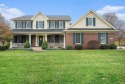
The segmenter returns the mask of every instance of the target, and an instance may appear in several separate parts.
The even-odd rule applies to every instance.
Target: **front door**
[[[41,46],[43,41],[43,36],[39,36],[39,46]]]
[[[32,35],[31,38],[31,46],[33,46],[34,47],[36,42],[35,41],[35,35]]]

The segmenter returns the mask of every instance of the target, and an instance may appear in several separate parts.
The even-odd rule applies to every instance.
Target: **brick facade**
[[[84,46],[84,50],[85,49],[87,48],[87,44],[90,40],[94,40],[98,41],[98,33],[86,33],[88,32],[84,33],[84,44],[80,44]],[[66,45],[70,45],[74,48],[76,44],[73,44],[73,33],[66,33]],[[108,36],[108,43],[110,44],[115,42],[115,33],[109,33]]]

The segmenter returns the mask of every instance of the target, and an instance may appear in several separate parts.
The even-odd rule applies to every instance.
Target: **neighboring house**
[[[70,24],[70,20],[71,20],[70,16],[62,15],[45,15],[41,13],[39,13],[33,16],[25,16],[14,18],[12,19],[14,23],[14,27],[12,30],[13,38],[13,42],[11,43],[11,47],[23,47],[24,44],[26,40],[28,40],[32,47],[37,46],[41,46],[43,41],[47,40],[49,47],[64,47],[64,49],[66,45],[70,45],[74,47],[76,45],[84,45],[84,48],[87,48],[87,45],[88,41],[92,40],[96,40],[97,41],[101,44],[107,44],[114,43],[115,41],[115,34],[117,30],[97,14],[93,11],[91,10],[83,16],[74,23],[71,26]]]

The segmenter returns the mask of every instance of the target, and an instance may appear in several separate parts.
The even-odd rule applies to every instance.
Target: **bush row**
[[[83,46],[81,45],[76,45],[75,48],[77,50],[82,50],[83,48]],[[73,49],[71,45],[67,45],[66,48],[66,50],[72,50]]]
[[[101,49],[117,49],[117,46],[114,44],[102,44],[101,47]]]
[[[117,46],[114,44],[102,44],[99,48],[99,44],[98,46],[96,45],[97,46],[89,45],[91,46],[86,48],[88,49],[100,49],[98,48],[103,49],[117,49]],[[82,50],[83,49],[83,45],[75,45],[75,49],[78,50]],[[71,45],[67,45],[66,48],[66,50],[72,50],[73,49]]]
[[[0,51],[2,51],[8,49],[6,46],[0,46]]]

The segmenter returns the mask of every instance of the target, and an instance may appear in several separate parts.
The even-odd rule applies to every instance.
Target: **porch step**
[[[41,47],[31,47],[33,51],[42,51]]]

